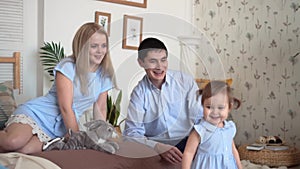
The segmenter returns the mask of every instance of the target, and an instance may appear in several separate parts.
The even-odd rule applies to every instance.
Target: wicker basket
[[[295,148],[291,148],[287,150],[276,151],[264,149],[259,151],[247,150],[246,147],[248,145],[243,145],[238,148],[238,149],[241,161],[242,160],[248,160],[253,163],[265,165],[272,167],[287,166],[287,167],[294,166],[300,164],[300,151]]]

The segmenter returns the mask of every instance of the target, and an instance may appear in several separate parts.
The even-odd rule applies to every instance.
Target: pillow
[[[8,117],[0,105],[0,130],[4,129],[5,125],[5,123],[8,119]]]
[[[0,129],[3,129],[4,127],[5,122],[7,121],[9,117],[13,112],[16,108],[17,106],[14,98],[13,93],[12,81],[8,81],[0,83]]]
[[[198,84],[199,89],[203,89],[206,85],[207,84],[210,82],[210,79],[196,79],[196,83]],[[227,82],[226,83],[230,86],[231,86],[233,80],[230,78],[231,79],[222,80]]]

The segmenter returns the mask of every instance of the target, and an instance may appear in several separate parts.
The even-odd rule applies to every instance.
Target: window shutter
[[[19,92],[22,92],[23,86],[23,61],[22,57],[23,39],[23,0],[1,0],[0,3],[0,57],[12,57],[14,52],[18,51],[21,52],[20,71],[21,69],[20,76],[21,76],[20,83],[21,87]],[[6,64],[1,64],[0,69],[0,82],[6,81],[13,80],[13,64],[8,63]]]

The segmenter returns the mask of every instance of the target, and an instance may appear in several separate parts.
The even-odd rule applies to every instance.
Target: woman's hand
[[[181,164],[183,154],[181,152],[178,148],[170,145],[159,143],[157,143],[154,149],[155,149],[156,152],[159,153],[162,158],[167,161],[171,163],[176,165],[177,164]]]
[[[73,131],[79,131],[79,128],[77,122],[76,117],[72,109],[73,97],[73,85],[70,79],[69,80],[66,76],[59,72],[57,72],[55,77],[56,81],[57,95],[58,103],[61,114],[65,125],[67,130],[70,129]]]
[[[107,98],[108,92],[106,91],[102,93],[98,96],[97,102],[94,103],[93,110],[93,114],[94,120],[96,120],[100,119],[106,121],[107,113]]]

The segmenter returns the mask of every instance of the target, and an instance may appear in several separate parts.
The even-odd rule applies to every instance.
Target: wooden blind
[[[14,52],[22,52],[23,46],[23,0],[1,0],[0,3],[0,56],[7,56],[12,57]],[[13,76],[13,64],[0,64],[0,82],[11,80],[13,81],[14,77]],[[20,84],[20,93],[23,89],[23,61],[21,53],[20,64],[20,77],[21,75]]]

